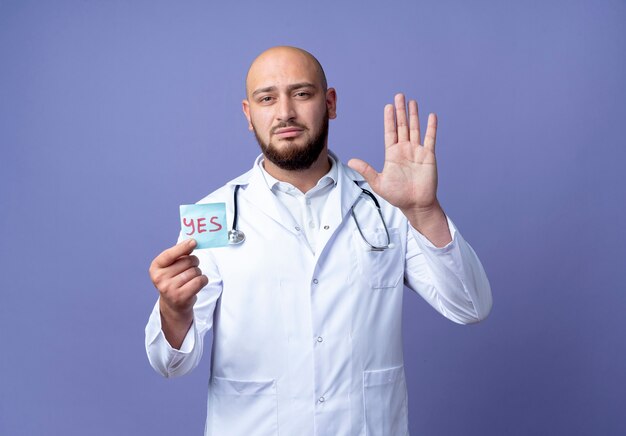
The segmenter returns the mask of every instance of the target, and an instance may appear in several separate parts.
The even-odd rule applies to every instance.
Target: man
[[[470,323],[485,319],[491,308],[490,286],[478,258],[444,213],[436,198],[437,176],[435,156],[437,117],[431,113],[422,144],[416,101],[409,101],[407,113],[404,95],[396,95],[395,104],[384,107],[385,163],[381,174],[364,162],[353,158],[346,167],[327,148],[328,120],[336,118],[336,91],[328,87],[322,67],[312,55],[294,47],[274,47],[256,58],[248,71],[243,112],[263,151],[251,170],[199,202],[227,202],[232,214],[236,197],[239,227],[247,234],[244,244],[193,253],[195,241],[184,241],[156,256],[150,268],[150,276],[160,295],[146,328],[146,348],[152,366],[165,377],[182,375],[194,369],[202,355],[204,334],[213,329],[213,342],[206,429],[206,435],[408,435],[408,418],[401,335],[401,309],[404,284],[418,293],[443,315],[458,323]]]

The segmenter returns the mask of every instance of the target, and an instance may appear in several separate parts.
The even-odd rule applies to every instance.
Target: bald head
[[[324,71],[318,60],[310,53],[300,48],[287,46],[277,46],[269,49],[260,54],[252,63],[248,71],[246,78],[246,94],[248,99],[256,89],[261,88],[271,82],[288,77],[294,80],[298,81],[308,75],[308,80],[313,80],[325,93],[327,89],[327,83]]]

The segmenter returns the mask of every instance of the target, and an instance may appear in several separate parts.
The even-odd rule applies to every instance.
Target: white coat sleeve
[[[145,346],[149,362],[156,371],[165,377],[174,377],[183,375],[194,369],[198,364],[202,356],[204,335],[212,329],[214,312],[217,301],[222,291],[222,280],[216,265],[208,250],[203,250],[199,253],[193,253],[200,258],[200,268],[203,274],[208,277],[209,282],[197,295],[197,300],[194,306],[194,320],[179,350],[171,347],[164,335],[161,328],[161,320],[158,300],[155,304],[145,329]]]
[[[408,223],[408,227],[405,269],[405,285],[420,295],[433,307],[443,315],[456,323],[463,324],[475,323],[486,318],[492,308],[492,298],[490,285],[483,267],[475,252],[463,238],[451,220],[447,218],[452,240],[449,244],[440,248],[435,247],[431,242]]]

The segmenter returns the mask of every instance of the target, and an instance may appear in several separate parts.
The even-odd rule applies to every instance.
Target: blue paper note
[[[192,238],[196,240],[198,249],[228,246],[228,232],[226,222],[226,214],[225,203],[209,203],[205,204],[181,205],[180,209],[181,231],[184,238],[188,239]]]

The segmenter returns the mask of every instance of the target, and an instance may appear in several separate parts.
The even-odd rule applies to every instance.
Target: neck
[[[300,190],[301,192],[305,193],[312,188],[317,185],[318,181],[330,170],[331,166],[328,156],[327,148],[324,148],[317,159],[308,169],[295,171],[285,170],[277,166],[267,159],[263,160],[264,169],[273,177],[280,181],[289,183]]]

